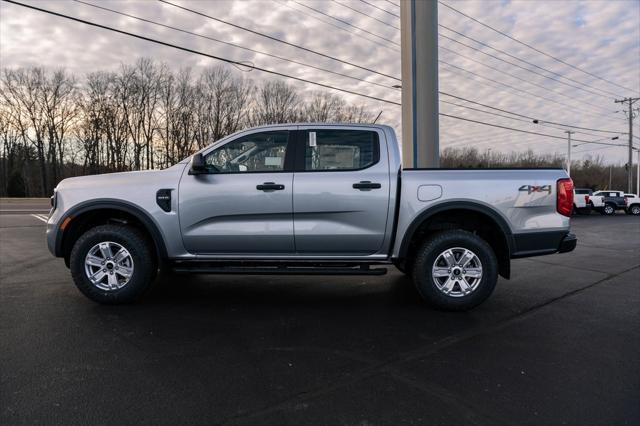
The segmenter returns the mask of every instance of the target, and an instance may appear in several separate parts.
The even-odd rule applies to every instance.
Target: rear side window
[[[305,143],[305,156],[304,160],[305,166],[304,171],[342,171],[363,169],[371,166],[379,161],[379,144],[377,132],[372,131],[350,130],[315,130],[307,132],[307,139]]]
[[[591,191],[587,189],[576,189],[575,192],[577,194],[585,195],[589,195]]]

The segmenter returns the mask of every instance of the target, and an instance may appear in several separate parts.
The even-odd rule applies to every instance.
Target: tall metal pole
[[[439,117],[438,94],[438,17],[437,0],[401,0],[401,50],[402,72],[402,142],[403,163],[404,167],[439,167]]]
[[[633,103],[640,99],[640,98],[633,98],[629,97],[624,99],[619,100],[615,100],[615,103],[628,103],[628,111],[626,111],[629,123],[629,130],[628,135],[629,137],[628,146],[627,189],[630,194],[633,190],[633,157],[632,153],[633,149],[633,117],[634,119]]]
[[[639,196],[640,196],[640,148],[635,148],[636,150],[637,155],[636,170],[636,190],[635,194]]]
[[[568,138],[568,150],[567,155],[566,170],[570,178],[571,172],[571,150],[572,146],[571,137],[572,134],[576,132],[572,131],[565,131],[566,134],[567,132]]]

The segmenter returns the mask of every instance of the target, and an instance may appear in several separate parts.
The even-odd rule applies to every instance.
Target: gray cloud
[[[640,88],[640,1],[496,1],[449,1],[452,6],[568,62],[638,92]],[[334,70],[389,86],[385,88],[336,76],[134,20],[70,1],[30,1],[41,7],[157,38],[200,51],[242,61],[250,61],[262,67],[399,102],[400,92],[390,88],[396,81],[265,39],[161,3],[150,1],[101,1],[101,5],[177,27]],[[195,70],[213,64],[213,60],[46,15],[5,3],[0,3],[0,64],[9,67],[35,66],[63,67],[78,74],[104,69],[115,69],[123,62],[131,63],[144,55],[176,68],[191,67]],[[440,66],[440,89],[501,108],[544,119],[587,127],[627,131],[626,122],[612,96],[598,96],[577,90],[495,60],[442,38],[441,45],[545,88],[526,83],[441,49],[440,59],[481,75],[566,105],[561,105],[512,90],[445,65]],[[183,1],[175,1],[214,16],[395,76],[400,76],[399,48],[365,33],[361,35],[389,46],[385,48],[294,11],[296,9],[324,20],[330,20],[290,1],[287,7],[276,1]],[[441,147],[472,145],[504,151],[566,152],[566,142],[507,131],[443,117],[441,123]],[[475,23],[441,6],[439,10],[439,22],[465,34],[564,76],[624,97],[634,94],[570,68]],[[399,43],[399,31],[350,10],[336,2],[313,0],[305,4]],[[453,115],[562,136],[561,130],[519,122],[443,104],[440,111]],[[381,120],[400,129],[400,107],[345,94],[347,100],[383,112]],[[352,7],[397,26],[399,20],[361,2],[340,0]],[[597,145],[587,145],[576,150],[592,149],[610,161],[626,161],[625,148],[602,149]],[[481,46],[442,29],[443,34],[477,47]],[[256,81],[272,77],[253,71],[247,74]],[[313,86],[291,82],[302,91],[318,90]],[[375,3],[397,14],[400,10],[385,2]],[[594,140],[595,136],[575,134],[575,138]],[[577,159],[591,153],[576,153]]]

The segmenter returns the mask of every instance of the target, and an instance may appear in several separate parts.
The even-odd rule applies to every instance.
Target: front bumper
[[[576,235],[572,233],[568,233],[561,241],[558,250],[559,253],[564,253],[573,251],[576,247],[577,243],[577,239]]]

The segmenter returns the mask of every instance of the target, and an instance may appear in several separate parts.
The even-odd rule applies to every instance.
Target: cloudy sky
[[[535,51],[473,21],[440,4],[440,91],[530,117],[588,128],[627,132],[629,127],[619,104],[613,102],[616,97],[640,96],[640,0],[581,1],[495,0],[477,1],[442,0],[446,4],[536,48],[585,71],[590,75]],[[19,1],[233,60],[249,61],[261,67],[400,103],[400,91],[391,87],[399,82],[381,74],[400,77],[399,28],[399,0],[235,0],[197,1],[175,0],[171,2],[379,72],[376,74],[270,40],[155,0],[85,1],[175,27],[367,80],[367,82],[341,77],[161,27],[71,1]],[[0,66],[5,67],[35,66],[62,67],[80,75],[95,70],[116,69],[121,62],[133,63],[138,57],[149,57],[174,67],[200,68],[216,64],[214,60],[1,2],[0,7]],[[440,122],[441,148],[469,146],[506,152],[531,149],[546,153],[566,153],[566,142],[443,117]],[[462,107],[487,108],[441,95],[441,100],[458,104],[441,103],[440,112],[495,124],[565,137],[562,129],[492,115]],[[343,95],[350,102],[367,105],[370,109],[383,112],[380,121],[400,129],[400,107],[352,95]],[[574,149],[574,159],[589,155],[601,155],[611,162],[626,162],[626,148],[587,144]],[[628,137],[622,134],[617,142],[605,140],[614,135],[585,130],[572,136],[577,139],[624,143]],[[273,77],[254,70],[247,74],[256,81]],[[302,91],[318,90],[312,85],[289,81]],[[633,132],[640,136],[640,126],[636,125]]]

